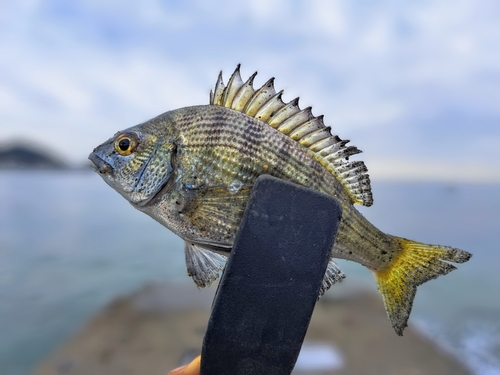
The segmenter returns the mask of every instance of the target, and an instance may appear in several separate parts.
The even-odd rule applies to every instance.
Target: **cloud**
[[[368,166],[372,182],[387,181],[435,181],[449,183],[456,183],[463,182],[476,184],[479,183],[500,183],[500,162],[497,160],[490,160],[479,162],[472,160],[456,163],[458,162],[452,160],[406,159],[401,158],[397,159],[377,159],[371,160]]]
[[[3,139],[25,137],[49,144],[73,162],[82,161],[93,147],[118,130],[136,124],[167,110],[183,106],[207,103],[208,94],[221,68],[227,78],[237,63],[243,63],[242,72],[246,77],[258,69],[256,84],[262,84],[271,76],[276,76],[276,87],[285,89],[285,101],[300,95],[302,106],[313,105],[314,114],[325,114],[325,120],[343,138],[348,138],[365,151],[364,159],[385,166],[384,176],[396,176],[404,163],[420,178],[440,176],[430,168],[416,167],[417,145],[428,144],[426,154],[458,179],[462,178],[458,167],[464,151],[474,155],[470,160],[479,164],[500,157],[487,140],[499,138],[500,52],[495,46],[500,38],[500,27],[495,16],[500,9],[495,1],[441,1],[406,4],[336,1],[262,1],[232,2],[226,1],[164,2],[157,0],[138,2],[99,1],[69,2],[25,0],[7,4],[0,17],[0,125]],[[427,141],[451,133],[448,141],[443,137],[438,144]],[[481,172],[476,178],[490,180],[489,174]],[[456,119],[463,118],[457,132]]]

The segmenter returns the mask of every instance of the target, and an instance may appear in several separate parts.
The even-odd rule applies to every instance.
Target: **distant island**
[[[65,169],[69,169],[69,166],[64,162],[50,153],[36,146],[33,146],[27,143],[12,143],[7,145],[0,145],[0,169],[56,169],[60,170]]]

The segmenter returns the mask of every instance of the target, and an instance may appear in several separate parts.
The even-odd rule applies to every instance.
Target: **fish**
[[[374,203],[370,180],[365,162],[352,159],[360,150],[332,132],[331,127],[325,125],[323,116],[313,116],[311,107],[300,109],[299,97],[284,103],[282,91],[275,91],[273,77],[259,88],[254,88],[255,73],[243,82],[239,64],[226,85],[220,72],[208,104],[180,108],[166,112],[150,120],[118,132],[93,150],[89,157],[96,172],[134,207],[148,215],[183,239],[187,271],[198,287],[208,286],[219,276],[230,253],[254,183],[259,176],[266,175],[289,181],[334,197],[340,201],[343,211],[332,253],[321,288],[320,295],[345,277],[333,259],[344,259],[361,264],[373,273],[390,321],[396,333],[402,335],[409,318],[418,285],[457,269],[452,263],[464,263],[472,257],[469,252],[448,246],[426,244],[387,234],[376,228],[356,209],[355,205],[370,206]]]

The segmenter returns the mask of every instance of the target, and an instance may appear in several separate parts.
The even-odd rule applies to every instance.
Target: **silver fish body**
[[[281,101],[281,93],[276,93],[271,79],[257,91],[252,88],[253,76],[245,83],[241,80],[238,68],[225,87],[220,76],[209,105],[187,107],[167,112],[151,120],[118,133],[114,137],[95,149],[89,157],[103,178],[135,207],[153,218],[185,240],[185,249],[188,272],[199,286],[208,285],[216,278],[224,263],[223,254],[230,252],[253,185],[260,175],[267,174],[299,184],[338,198],[343,205],[343,214],[333,251],[333,257],[351,260],[361,264],[373,271],[384,300],[389,317],[397,333],[401,334],[407,323],[417,285],[455,269],[448,261],[460,263],[469,260],[470,254],[462,250],[444,246],[428,245],[385,234],[379,230],[363,217],[353,204],[371,205],[373,201],[367,170],[363,162],[348,159],[360,151],[330,132],[330,128],[324,125],[322,116],[314,117],[309,108],[302,110],[298,107],[298,99],[286,104]],[[329,264],[321,292],[345,277],[332,260]]]

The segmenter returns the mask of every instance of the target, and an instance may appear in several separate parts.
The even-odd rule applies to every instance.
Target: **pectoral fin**
[[[200,288],[209,286],[214,281],[218,278],[226,263],[227,257],[211,251],[197,244],[185,242],[185,249],[184,247],[188,275],[192,277],[196,285]]]
[[[237,191],[218,186],[216,187],[206,187],[186,190],[180,212],[190,223],[193,227],[197,228],[202,238],[205,237],[206,245],[197,241],[185,241],[185,254],[188,273],[193,279],[198,287],[206,287],[219,277],[219,273],[223,270],[227,257],[219,253],[225,251],[229,252],[231,248],[249,198],[251,186],[241,186]],[[210,243],[218,244],[215,247]]]
[[[243,214],[247,204],[251,190],[251,186],[243,186],[236,192],[224,187],[215,187],[200,189],[186,196],[186,201],[181,212],[188,221],[201,232],[206,232],[206,238],[216,243],[224,244],[231,248],[235,235],[239,228]]]

